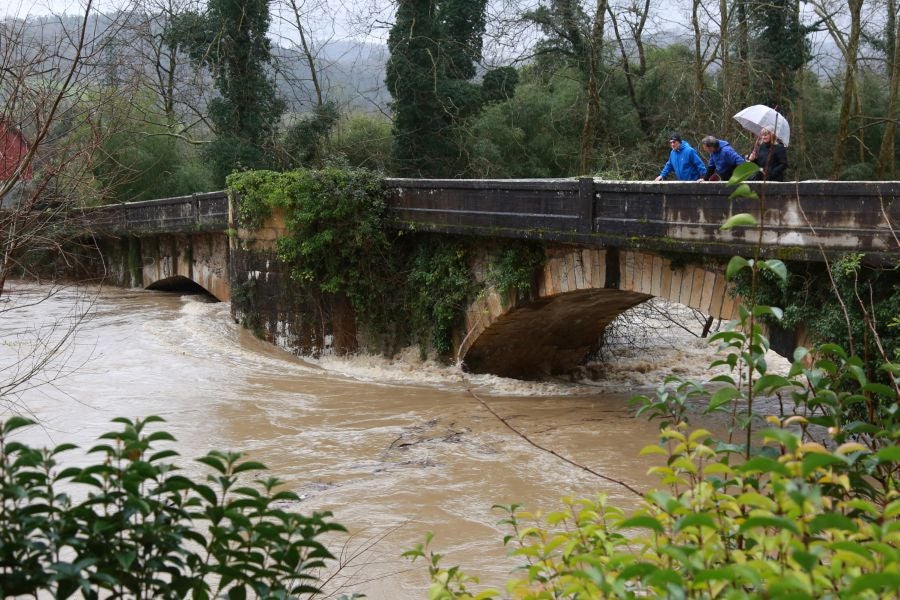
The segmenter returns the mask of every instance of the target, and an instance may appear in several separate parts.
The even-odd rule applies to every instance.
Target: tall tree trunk
[[[316,97],[316,107],[322,108],[323,104],[323,95],[320,82],[318,77],[316,61],[311,49],[308,44],[302,18],[296,0],[289,0],[289,4],[293,12],[295,19],[295,25],[300,37],[302,52],[310,71],[312,83]]]
[[[638,64],[636,70],[631,63],[625,41],[618,27],[619,16],[613,12],[613,8],[607,4],[607,11],[619,49],[622,67],[626,80],[629,98],[638,118],[641,130],[646,135],[651,135],[650,129],[645,112],[638,101],[635,81],[646,74],[646,53],[643,41],[643,32],[649,12],[649,0],[644,0],[643,6],[639,8],[633,4],[631,10],[636,11],[640,10],[640,17],[636,23],[621,19],[629,25],[632,36],[631,42],[633,42],[638,55]]]
[[[694,53],[694,59],[693,63],[694,71],[694,92],[692,102],[692,120],[696,120],[701,112],[701,108],[700,104],[705,92],[704,63],[704,57],[702,51],[702,32],[699,21],[699,13],[702,3],[698,0],[693,0],[692,5],[691,20],[693,33]]]
[[[722,94],[722,113],[721,131],[726,132],[733,123],[731,117],[736,111],[734,95],[735,91],[732,87],[732,66],[730,58],[730,37],[729,32],[730,20],[727,0],[719,0],[720,22],[720,49],[721,65],[720,78]]]
[[[896,170],[896,153],[895,146],[898,93],[900,86],[900,33],[900,21],[897,17],[900,4],[895,0],[891,0],[887,6],[886,30],[889,43],[887,49],[887,66],[890,79],[889,88],[889,98],[886,117],[885,126],[880,146],[876,170],[877,177],[884,179],[894,179]]]
[[[588,68],[587,94],[588,100],[581,137],[580,156],[580,174],[589,174],[594,161],[596,139],[600,116],[600,74],[602,54],[603,37],[607,0],[597,0],[595,13],[587,52]]]
[[[848,7],[851,20],[850,25],[850,32],[844,49],[845,69],[844,86],[837,134],[834,147],[832,163],[831,178],[837,179],[844,167],[850,134],[850,125],[856,93],[857,61],[861,29],[861,11],[863,0],[847,0]]]

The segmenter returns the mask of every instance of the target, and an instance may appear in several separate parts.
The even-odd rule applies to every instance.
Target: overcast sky
[[[394,3],[390,0],[295,0],[304,12],[305,26],[312,31],[315,42],[320,45],[331,42],[349,40],[385,43],[393,17]],[[529,47],[536,34],[533,28],[524,30],[518,18],[524,10],[539,4],[539,0],[490,0],[488,11],[489,36],[485,48],[486,60],[496,63],[508,63],[521,55],[523,48]],[[687,0],[651,0],[651,17],[644,33],[659,42],[670,33],[683,39],[691,34],[688,4]],[[82,14],[86,0],[0,0],[0,17],[57,14]],[[271,0],[273,15],[271,35],[278,45],[289,46],[299,41],[293,25],[293,14],[283,1]],[[814,56],[834,55],[836,49],[824,33],[812,36]],[[102,12],[111,12],[129,4],[129,0],[94,0],[93,7]],[[718,11],[718,6],[702,3],[701,10],[715,13],[700,17],[715,29],[714,21]],[[878,0],[867,0],[866,9],[879,15]],[[807,20],[813,18],[810,3],[804,2],[802,6]],[[611,6],[630,5],[632,0],[610,0]],[[842,0],[817,0],[838,7],[845,6]]]

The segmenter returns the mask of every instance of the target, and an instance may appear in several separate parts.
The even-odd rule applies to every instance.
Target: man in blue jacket
[[[706,171],[706,165],[696,150],[687,142],[682,140],[678,133],[674,133],[669,138],[671,149],[669,157],[659,176],[654,181],[662,181],[669,173],[674,171],[677,179],[684,181],[694,181],[702,177]]]
[[[735,168],[746,161],[742,156],[735,151],[727,141],[717,139],[713,136],[709,135],[703,138],[702,143],[705,149],[709,154],[709,164],[703,177],[697,181],[712,181],[714,175],[717,175],[719,180],[725,181],[729,180]]]

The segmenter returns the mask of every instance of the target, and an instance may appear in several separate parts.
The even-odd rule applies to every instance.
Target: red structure
[[[0,182],[11,178],[29,150],[29,144],[20,130],[7,121],[0,122]],[[32,177],[32,168],[29,164],[21,175],[21,181],[30,181]]]

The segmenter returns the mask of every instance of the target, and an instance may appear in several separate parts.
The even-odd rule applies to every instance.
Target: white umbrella
[[[742,126],[758,136],[762,129],[766,129],[774,133],[777,138],[787,147],[790,141],[790,127],[786,119],[779,112],[765,105],[753,105],[742,110],[732,117]]]

